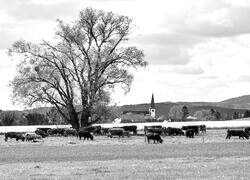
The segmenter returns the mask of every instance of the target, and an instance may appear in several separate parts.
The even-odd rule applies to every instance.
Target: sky
[[[112,94],[112,103],[120,105],[129,104],[150,103],[152,93],[154,93],[155,102],[199,101],[216,102],[235,97],[250,94],[250,25],[249,21],[250,13],[250,0],[145,0],[7,0],[0,0],[0,109],[4,110],[11,109],[23,109],[20,105],[12,104],[11,96],[12,90],[8,85],[15,75],[16,67],[19,62],[18,58],[12,59],[5,53],[15,41],[22,39],[36,43],[46,40],[53,40],[57,25],[56,20],[60,19],[66,22],[71,23],[77,19],[80,11],[87,7],[104,10],[131,17],[135,26],[128,43],[143,50],[145,54],[145,59],[149,64],[147,68],[133,71],[134,79],[129,93],[125,94],[117,87]]]

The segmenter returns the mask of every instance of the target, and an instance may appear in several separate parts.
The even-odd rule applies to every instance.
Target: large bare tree
[[[11,55],[18,53],[21,60],[17,74],[11,83],[13,90],[13,100],[31,106],[36,103],[41,104],[48,103],[57,108],[63,117],[76,128],[90,124],[98,121],[98,117],[90,120],[97,107],[109,104],[110,94],[116,85],[120,85],[125,91],[129,91],[133,77],[129,72],[129,68],[137,68],[146,66],[147,62],[144,59],[144,52],[134,47],[129,47],[125,42],[127,41],[132,29],[132,20],[126,16],[118,15],[111,12],[106,12],[89,8],[87,8],[80,12],[79,19],[73,23],[68,24],[58,19],[58,29],[53,43],[47,41],[37,44],[30,43],[22,40],[14,43],[9,51]]]

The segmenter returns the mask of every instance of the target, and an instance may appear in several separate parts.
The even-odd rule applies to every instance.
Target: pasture
[[[146,144],[144,136],[135,136],[120,138],[109,138],[105,136],[95,136],[94,141],[88,141],[80,140],[75,137],[49,137],[44,139],[44,141],[35,143],[16,141],[13,139],[7,142],[4,141],[4,137],[0,135],[0,179],[250,179],[250,150],[250,140],[243,140],[233,136],[230,140],[226,138],[226,129],[218,129],[216,130],[208,130],[204,138],[204,143],[201,135],[197,136],[193,139],[187,138],[184,136],[167,136],[163,137],[163,144]]]

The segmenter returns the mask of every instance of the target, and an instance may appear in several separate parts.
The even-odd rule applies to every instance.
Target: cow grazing
[[[42,130],[40,129],[36,129],[35,132],[36,134],[42,136],[42,138],[44,138],[48,136],[48,134]]]
[[[186,132],[186,137],[189,138],[194,138],[195,131],[192,129],[187,129]]]
[[[53,128],[37,128],[37,130],[41,130],[48,134],[48,131],[52,129]]]
[[[144,132],[145,134],[150,133],[156,133],[160,135],[164,132],[164,128],[161,126],[144,126]]]
[[[179,136],[184,135],[184,133],[180,128],[176,128],[168,127],[169,128],[164,128],[164,132],[166,135],[173,136]]]
[[[73,136],[77,136],[77,130],[75,129],[69,128],[71,129],[65,129],[64,134],[65,138],[67,136],[71,136],[69,135]]]
[[[35,133],[26,133],[25,136],[26,141],[28,141],[39,142],[36,140],[40,139],[38,140],[42,140],[42,136]]]
[[[48,134],[52,136],[63,136],[64,134],[65,129],[63,128],[55,128],[48,130]]]
[[[9,132],[5,133],[5,141],[7,141],[9,137],[10,138],[15,138],[17,142],[19,140],[20,140],[24,141],[25,139],[24,133],[16,132]]]
[[[233,136],[238,136],[239,138],[240,140],[240,138],[245,139],[243,138],[249,139],[249,136],[245,131],[241,130],[229,130],[228,128],[227,133],[226,139],[230,139],[232,135]]]
[[[96,135],[102,135],[102,130],[101,126],[90,126],[86,127],[83,127],[79,130],[91,132],[92,133]]]
[[[150,143],[150,140],[153,140],[154,142],[155,144],[155,142],[160,143],[164,142],[163,141],[160,135],[156,133],[148,133],[147,135],[146,133],[146,138],[148,143]]]
[[[200,130],[202,133],[206,133],[206,125],[200,125]]]
[[[103,128],[102,126],[101,131],[102,136],[103,135],[107,135],[109,131],[110,128]]]
[[[93,136],[89,131],[83,131],[81,129],[78,133],[78,136],[81,141],[82,136],[83,137],[85,141],[86,138],[88,140],[90,140],[88,139],[93,140],[94,137]]]
[[[129,132],[124,130],[123,128],[116,127],[109,129],[108,136],[108,137],[112,138],[113,136],[124,137],[125,136],[130,137],[130,133]]]
[[[120,127],[122,128],[126,131],[132,132],[135,136],[137,133],[137,126],[133,125],[131,126],[124,126]]]
[[[194,125],[192,126],[182,126],[182,128],[180,129],[184,130],[193,129],[193,130],[196,136],[197,135],[199,134],[200,125]]]
[[[250,127],[246,127],[244,131],[249,135],[250,135]]]

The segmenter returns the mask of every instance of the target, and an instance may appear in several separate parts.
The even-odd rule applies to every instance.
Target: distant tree
[[[232,119],[239,119],[240,117],[240,116],[239,112],[234,112],[232,116]]]
[[[194,114],[194,115],[197,119],[199,121],[210,121],[212,118],[211,112],[212,111],[208,110],[203,109],[203,110],[196,111]]]
[[[212,109],[210,109],[210,112],[214,120],[220,120],[222,117],[219,111]]]
[[[68,124],[70,122],[67,122],[67,118],[66,120],[58,111],[57,108],[53,107],[52,107],[49,112],[46,113],[46,116],[48,120],[48,123],[54,125]]]
[[[244,118],[250,117],[250,111],[248,110],[247,109],[244,113]]]
[[[29,126],[30,125],[47,125],[49,124],[48,120],[44,114],[34,113],[28,113],[30,114],[26,114],[25,116],[27,120]]]
[[[0,125],[6,126],[17,125],[27,125],[27,121],[26,121],[25,117],[23,117],[22,113],[18,111],[1,111],[0,114]]]
[[[187,106],[183,106],[182,109],[182,121],[185,121],[189,114],[189,110],[188,110]]]
[[[208,110],[204,109],[202,110],[196,111],[194,114],[194,115],[197,119],[199,121],[212,121],[221,120],[221,114],[217,111],[213,109]]]
[[[15,119],[15,114],[11,111],[4,111],[2,112],[1,112],[0,116],[1,124],[4,126],[9,126],[13,125],[16,118]]]
[[[183,117],[183,110],[182,112],[183,106],[179,105],[175,105],[171,107],[169,111],[169,117],[171,120],[172,121],[182,121]]]

